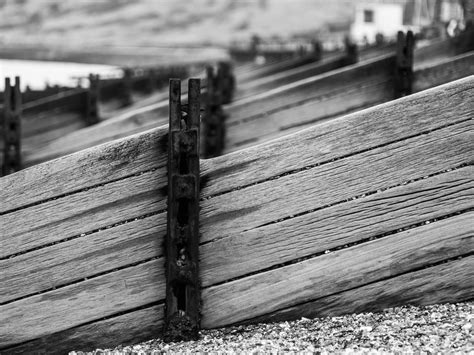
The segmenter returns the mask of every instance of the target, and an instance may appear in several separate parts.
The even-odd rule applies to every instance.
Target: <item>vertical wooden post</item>
[[[408,31],[406,35],[403,32],[399,31],[397,37],[396,62],[394,87],[395,91],[394,96],[397,98],[412,94],[413,72],[413,67],[414,41],[414,36],[412,31]]]
[[[346,53],[346,65],[354,64],[358,62],[358,50],[357,45],[350,40],[349,37],[346,36],[344,40]]]
[[[206,108],[202,123],[203,136],[202,155],[205,158],[210,158],[222,155],[224,147],[225,135],[225,127],[224,122],[226,117],[222,109],[222,94],[219,88],[219,78],[214,72],[214,68],[208,66],[207,71],[207,87]]]
[[[86,108],[85,117],[87,125],[91,125],[95,124],[99,122],[99,109],[98,105],[99,101],[99,75],[89,74],[89,88],[86,94],[87,95],[86,100]]]
[[[123,71],[123,76],[122,80],[120,94],[119,92],[121,104],[124,107],[129,106],[133,103],[132,96],[132,82],[131,84],[132,76],[132,70],[129,68],[124,68]]]
[[[200,174],[199,159],[200,89],[200,79],[189,79],[188,102],[188,112],[182,112],[181,101],[181,83],[179,79],[170,79],[170,111],[168,165],[168,216],[166,247],[166,303],[164,333],[164,341],[175,341],[197,339],[200,326],[200,294],[199,271],[199,178]]]
[[[318,40],[313,40],[311,41],[313,56],[315,60],[316,61],[320,61],[322,58],[322,46],[320,41]]]
[[[4,158],[3,156],[2,177],[20,170],[22,165],[21,158],[21,102],[20,79],[19,77],[15,77],[15,83],[13,87],[10,82],[10,78],[5,79],[4,99],[3,120],[3,137],[4,143],[3,152]]]
[[[218,62],[218,71],[217,75],[218,79],[218,90],[221,94],[221,99],[222,97],[221,104],[229,104],[232,100],[234,94],[235,86],[235,78],[233,73],[231,64],[228,62]]]
[[[154,68],[151,68],[145,71],[146,78],[147,76],[145,91],[147,93],[151,93],[156,89],[157,83],[156,75],[155,70]]]

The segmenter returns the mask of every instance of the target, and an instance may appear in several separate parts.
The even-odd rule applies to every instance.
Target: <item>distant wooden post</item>
[[[203,132],[202,155],[205,158],[210,158],[222,155],[224,147],[225,133],[225,127],[224,123],[225,119],[225,115],[222,109],[222,91],[219,87],[219,79],[212,67],[207,67],[207,87],[206,108],[202,123],[202,128]]]
[[[123,71],[123,76],[121,84],[121,88],[119,93],[120,97],[121,105],[124,107],[129,106],[133,103],[132,96],[132,70],[129,68],[124,68]]]
[[[99,75],[89,74],[89,88],[87,92],[86,113],[86,121],[87,125],[91,125],[95,124],[99,122],[99,106],[98,108],[99,100]]]
[[[320,61],[322,58],[322,46],[320,41],[318,40],[312,40],[311,42],[313,54],[313,56],[315,59],[315,61]]]
[[[200,326],[200,294],[199,271],[199,190],[200,183],[199,150],[200,102],[200,79],[189,79],[187,112],[183,112],[181,105],[181,83],[179,79],[170,79],[170,111],[168,157],[168,218],[166,244],[166,303],[164,333],[164,341],[175,341],[197,339]]]
[[[474,0],[461,0],[461,5],[463,9],[465,22],[466,23],[465,28],[459,35],[459,38],[456,39],[456,54],[459,54],[474,50]]]
[[[3,152],[4,158],[3,156],[2,176],[5,176],[20,170],[22,166],[21,155],[21,102],[20,79],[19,77],[15,77],[15,82],[14,86],[11,85],[10,78],[5,78],[5,81],[3,115],[3,137],[4,143]]]
[[[221,94],[222,104],[229,104],[232,100],[234,94],[235,88],[235,79],[230,62],[218,62],[218,71],[217,75],[218,79],[218,89]]]
[[[147,76],[145,91],[147,93],[151,93],[156,89],[157,85],[157,81],[155,69],[151,68],[145,71],[146,78]]]
[[[415,46],[413,31],[408,31],[406,35],[401,31],[399,31],[397,37],[396,62],[394,85],[395,92],[394,94],[395,98],[399,98],[408,95],[412,94],[413,70],[413,66],[414,44]]]
[[[358,62],[358,50],[357,45],[350,40],[349,37],[345,37],[344,44],[345,42],[346,58],[346,65],[354,64]]]

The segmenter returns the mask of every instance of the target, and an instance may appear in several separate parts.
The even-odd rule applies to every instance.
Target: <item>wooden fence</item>
[[[395,77],[396,59],[395,55],[387,55],[380,58],[356,64],[276,88],[233,103],[225,108],[229,118],[225,121],[227,136],[224,152],[230,152],[285,135],[325,120],[391,100],[397,96],[395,90]],[[425,66],[419,66],[414,72],[412,84],[412,90],[416,92],[470,75],[474,74],[474,51]]]
[[[45,96],[35,100],[30,100],[22,104],[21,120],[23,129],[19,134],[22,142],[21,154],[25,157],[26,166],[30,165],[28,157],[42,149],[49,144],[60,138],[84,128],[98,123],[101,119],[99,115],[99,102],[114,100],[119,102],[120,106],[126,106],[131,104],[133,100],[132,93],[136,92],[149,93],[164,86],[169,76],[184,77],[187,73],[187,69],[183,67],[171,67],[162,69],[144,68],[126,69],[122,78],[101,79],[96,75],[89,75],[89,88],[78,88],[66,90],[59,90],[55,95]],[[28,92],[22,93],[22,98],[31,98]],[[2,149],[4,137],[0,136],[0,145]],[[2,150],[0,160],[1,167],[4,153]],[[0,104],[0,112],[4,110],[4,106]],[[51,89],[47,89],[42,94],[49,93]],[[1,125],[1,112],[0,114],[0,127]]]
[[[112,140],[159,126],[167,122],[168,105],[167,100],[123,114],[118,117],[110,119],[94,127],[84,129],[67,135],[53,142],[43,149],[26,152],[25,162],[28,166]],[[286,61],[239,73],[237,87],[248,85],[246,89],[256,92],[264,92],[272,84],[282,85],[307,76],[325,72],[351,63],[355,59],[345,53],[330,56],[320,62],[309,62],[304,58],[300,58],[290,61]],[[245,96],[244,89],[236,92],[233,99],[238,100]],[[186,92],[185,87],[182,92]],[[265,79],[261,78],[268,75]]]
[[[201,162],[200,205],[200,269],[202,305],[201,327],[211,328],[241,323],[341,314],[350,312],[373,311],[408,303],[421,304],[470,300],[474,292],[474,199],[473,159],[474,153],[474,75],[464,79],[324,123],[272,142]],[[6,354],[43,352],[54,354],[71,350],[100,348],[156,337],[162,330],[165,295],[163,239],[166,232],[167,166],[168,130],[166,126],[51,161],[0,179],[0,222],[2,247],[0,253],[0,314],[0,351]]]

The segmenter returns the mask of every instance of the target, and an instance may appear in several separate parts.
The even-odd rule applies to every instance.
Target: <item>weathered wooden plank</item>
[[[427,65],[432,65],[449,57],[453,55],[454,51],[449,39],[447,40],[437,40],[422,46],[416,48],[414,52],[414,63],[415,69],[422,66]]]
[[[110,119],[97,125],[85,128],[58,139],[53,142],[46,147],[29,156],[26,162],[29,166],[53,159],[101,144],[130,135],[135,134],[167,124],[167,113],[168,107],[167,103],[159,103],[159,104],[141,108],[127,113],[119,117]]]
[[[405,227],[474,207],[474,166],[464,168],[385,191],[279,222],[233,234],[228,237],[201,246],[202,286],[208,286],[287,262],[367,239]]]
[[[336,57],[331,56],[315,63],[311,63],[295,68],[287,70],[271,75],[247,82],[237,86],[237,91],[235,96],[236,100],[263,92],[279,86],[288,84],[292,82],[300,80],[326,72],[337,69],[347,64],[347,58],[346,54],[341,54]]]
[[[75,121],[66,122],[62,125],[45,132],[39,133],[22,139],[22,151],[23,159],[25,163],[24,166],[30,165],[27,162],[31,154],[36,154],[36,152],[49,144],[57,139],[79,130],[85,127],[85,120]]]
[[[474,155],[474,120],[437,130],[427,134],[400,141],[318,166],[313,166],[281,176],[275,174],[273,179],[206,199],[201,202],[201,240],[206,241],[222,237],[277,221],[284,218],[327,206],[353,197],[400,184],[464,164],[471,163]],[[253,164],[247,170],[253,170]],[[287,160],[287,165],[292,164]]]
[[[337,251],[301,262],[216,286],[204,289],[202,294],[203,304],[202,326],[206,328],[223,326],[330,295],[365,285],[414,270],[461,255],[474,251],[474,211],[444,220]]]
[[[85,150],[73,155],[68,156],[18,172],[12,176],[8,176],[0,179],[0,214],[27,205],[50,199],[59,196],[120,179],[145,171],[166,166],[166,155],[167,127],[162,127],[154,131],[146,132]]]
[[[367,80],[377,80],[381,74],[383,76],[390,75],[395,64],[395,58],[392,54],[384,57],[349,66],[323,74],[304,79],[290,84],[284,85],[254,96],[240,100],[228,106],[227,110],[229,114],[228,123],[238,122],[243,120],[247,120],[255,116],[262,116],[275,110],[300,104],[307,100],[313,99],[322,95],[326,95],[333,90],[338,90],[346,84],[353,81],[362,79]]]
[[[166,231],[166,215],[162,213],[94,233],[0,261],[0,269],[2,270],[0,282],[0,303],[2,303],[80,280],[87,277],[109,271],[142,261],[151,258],[163,255],[162,245]],[[55,234],[60,234],[60,229]]]
[[[164,189],[167,184],[166,168],[156,170],[85,190],[10,213],[0,216],[0,231],[3,239],[0,257],[4,257],[68,238],[77,236],[139,217],[166,209],[166,195]]]
[[[381,74],[378,79],[365,79],[355,80],[343,86],[339,90],[335,90],[297,106],[276,111],[264,116],[257,117],[253,120],[242,122],[233,122],[226,129],[226,145],[225,154],[230,152],[285,135],[331,118],[388,101],[393,99],[393,81],[388,71],[385,76]]]
[[[99,348],[113,348],[120,344],[125,346],[131,344],[152,339],[160,335],[163,324],[163,305],[158,305],[143,309],[108,319],[95,322],[90,324],[82,325],[36,339],[20,345],[1,350],[2,354],[9,355],[32,354],[41,354],[62,355],[74,350],[88,351],[92,351]]]
[[[164,258],[159,258],[148,262],[104,275],[71,285],[0,306],[2,321],[0,325],[0,348],[14,345],[65,330],[123,312],[163,300],[165,295]]]
[[[439,85],[465,77],[474,74],[474,52],[471,52],[451,58],[449,58],[435,65],[425,66],[415,71],[414,76],[413,88],[415,92],[421,91]]]
[[[24,128],[22,132],[22,137],[26,138],[34,136],[38,134],[45,133],[51,131],[51,130],[60,128],[66,125],[75,124],[80,124],[80,127],[86,127],[86,123],[83,117],[77,113],[48,111],[49,112],[42,112],[29,117],[27,116],[22,117],[22,123]]]
[[[245,73],[240,73],[239,77],[238,82],[242,84],[246,82],[254,80],[263,77],[275,74],[284,71],[299,67],[315,61],[317,59],[313,56],[307,56],[300,58],[290,59],[279,61],[275,63],[272,63],[259,67]]]
[[[328,296],[296,306],[277,311],[254,319],[250,322],[273,322],[298,319],[304,316],[310,318],[342,315],[346,314],[366,312],[377,312],[387,308],[405,305],[427,305],[439,303],[454,303],[471,300],[474,292],[474,256],[470,256],[399,276]]]
[[[212,159],[202,161],[201,166],[203,181],[207,181],[202,190],[202,197],[211,196],[276,177],[294,170],[301,169],[395,141],[433,130],[447,125],[473,118],[474,104],[471,99],[474,93],[474,75],[470,77],[387,103],[337,119],[329,121],[263,145],[256,146]]]

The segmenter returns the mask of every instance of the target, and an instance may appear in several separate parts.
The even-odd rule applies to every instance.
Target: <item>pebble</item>
[[[114,349],[107,350],[101,349],[86,353],[72,350],[69,355],[86,355],[111,354],[130,355],[198,353],[255,354],[317,353],[324,354],[419,354],[443,354],[447,353],[466,354],[474,354],[474,336],[472,328],[472,321],[474,313],[474,302],[453,304],[441,304],[422,307],[406,306],[387,309],[379,313],[371,313],[353,314],[344,316],[310,319],[304,317],[296,321],[240,326],[211,330],[203,330],[199,341],[172,343],[167,344],[157,339],[130,346],[118,346]]]

